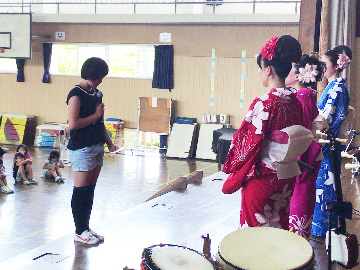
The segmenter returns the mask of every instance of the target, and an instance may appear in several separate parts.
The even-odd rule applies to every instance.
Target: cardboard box
[[[36,127],[36,135],[34,145],[36,145],[34,146],[59,148],[60,138],[60,132],[65,129],[65,124],[63,125],[60,124],[58,125],[44,124],[46,125],[40,125]]]

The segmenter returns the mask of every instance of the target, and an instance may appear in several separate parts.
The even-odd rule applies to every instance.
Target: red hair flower
[[[278,41],[279,37],[273,37],[269,39],[268,40],[263,48],[262,46],[261,53],[261,55],[263,59],[267,59],[267,60],[271,61],[275,55],[275,51],[274,51],[277,46],[276,42]]]

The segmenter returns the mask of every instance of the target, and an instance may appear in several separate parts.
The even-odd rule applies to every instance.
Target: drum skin
[[[169,244],[161,244],[159,245],[155,245],[144,249],[142,255],[141,270],[210,270],[219,269],[218,264],[210,259],[206,258],[203,254],[195,250],[191,249],[181,246]]]
[[[240,229],[229,234],[222,240],[219,246],[217,256],[218,262],[224,270],[231,270],[238,269],[243,270],[247,269],[262,270],[286,270],[290,269],[303,270],[311,270],[315,269],[314,264],[314,254],[313,249],[306,239],[294,233],[281,229],[266,227],[253,227]]]

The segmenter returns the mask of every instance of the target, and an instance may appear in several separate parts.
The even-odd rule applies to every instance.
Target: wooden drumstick
[[[360,164],[356,164],[346,163],[345,165],[345,169],[356,169],[360,168]]]
[[[350,154],[347,152],[343,152],[345,151],[341,152],[341,157],[348,158],[353,158],[354,160],[355,156]]]
[[[348,139],[346,139],[336,138],[335,140],[341,143],[345,143],[344,144],[346,143]],[[327,136],[327,134],[320,131],[321,130],[316,130],[315,133],[319,135],[326,136]],[[319,143],[330,143],[330,141],[328,140],[320,141],[323,139],[319,139]]]
[[[320,131],[322,130],[316,130],[316,132],[315,133],[319,135],[327,136],[327,134],[322,132]]]
[[[336,138],[335,140],[341,143],[346,144],[347,140],[347,139]]]
[[[320,139],[318,141],[319,144],[329,144],[330,142],[330,140]]]

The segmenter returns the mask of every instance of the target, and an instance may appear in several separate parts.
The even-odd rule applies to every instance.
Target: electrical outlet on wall
[[[65,40],[65,32],[55,32],[55,39],[58,40]]]

